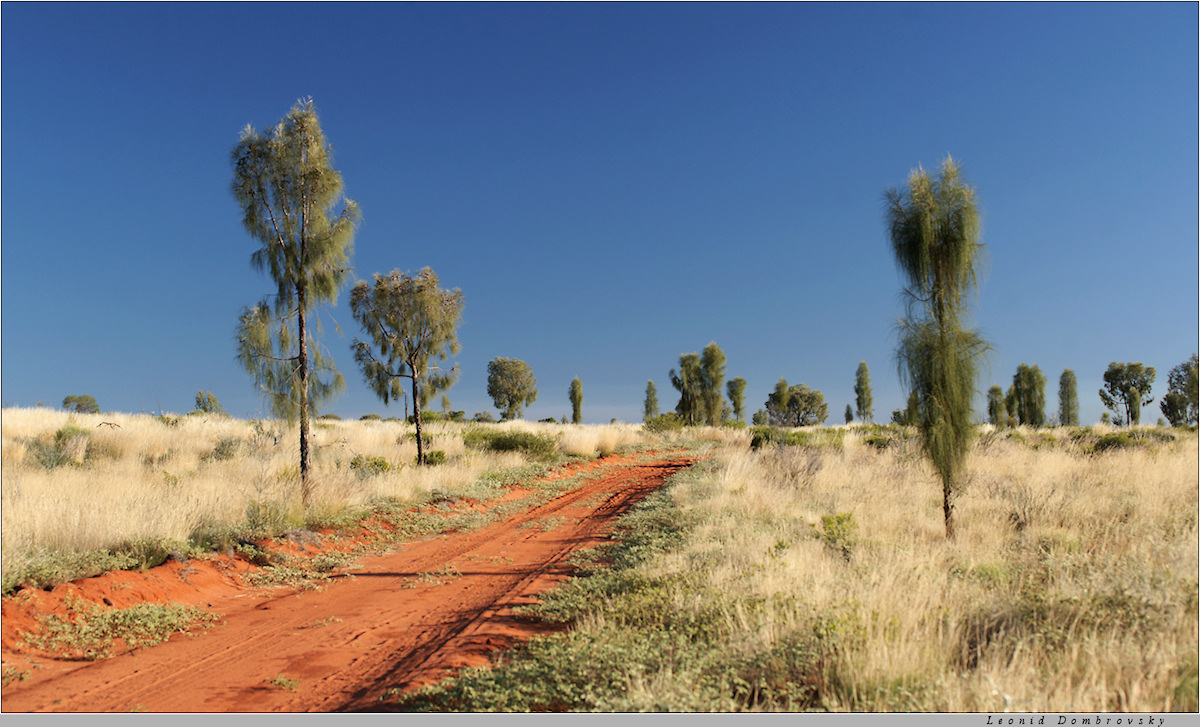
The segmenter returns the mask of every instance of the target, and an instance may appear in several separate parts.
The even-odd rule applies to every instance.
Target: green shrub
[[[1109,450],[1151,445],[1157,443],[1168,443],[1176,441],[1169,430],[1137,429],[1130,431],[1121,431],[1109,433],[1099,437],[1090,450],[1097,453]]]
[[[786,433],[782,430],[774,427],[764,426],[755,426],[751,428],[751,449],[756,451],[767,445],[776,445],[785,443],[786,437]]]
[[[683,429],[684,423],[680,417],[674,412],[669,412],[647,419],[644,423],[643,427],[644,431],[655,433],[663,432],[678,431]]]
[[[24,640],[38,648],[65,652],[78,658],[93,660],[111,656],[115,642],[120,639],[130,650],[151,646],[167,641],[173,633],[187,631],[195,625],[209,626],[221,617],[194,606],[143,603],[124,609],[109,610],[75,599],[69,599],[66,604],[71,613],[68,617],[52,614],[38,616],[41,630],[38,634],[22,633]]]
[[[220,439],[212,451],[200,457],[202,462],[225,461],[232,459],[237,455],[241,448],[242,442],[239,438],[233,437],[229,437]]]
[[[841,555],[847,560],[851,558],[856,532],[858,527],[851,513],[838,513],[834,515],[824,515],[821,519],[821,528],[818,536],[828,547]]]
[[[363,455],[355,455],[350,464],[350,468],[355,471],[359,479],[363,480],[373,476],[384,474],[392,469],[391,465],[382,456],[367,457]]]
[[[430,450],[425,452],[425,465],[439,465],[444,464],[447,460],[446,454],[444,450]]]
[[[474,449],[500,452],[507,451],[519,451],[535,459],[547,460],[557,458],[557,441],[551,437],[530,432],[492,431],[481,429],[474,429],[464,433],[463,438],[465,445]]]
[[[769,426],[756,426],[752,428],[751,448],[756,451],[765,445],[816,447],[828,447],[841,450],[846,430],[838,428],[817,428],[805,430],[787,430]]]
[[[53,438],[41,437],[31,440],[27,444],[27,449],[37,464],[47,469],[52,469],[60,466],[81,464],[85,460],[90,432],[69,422],[54,433]]]
[[[360,417],[360,421],[382,421],[382,417],[378,414],[372,413],[371,414],[367,414]]]

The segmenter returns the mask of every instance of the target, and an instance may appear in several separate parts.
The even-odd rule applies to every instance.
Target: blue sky
[[[996,349],[978,385],[1009,384],[1019,363],[1038,364],[1047,377],[1047,410],[1057,410],[1057,381],[1064,367],[1077,372],[1083,421],[1099,420],[1101,376],[1110,361],[1140,361],[1159,370],[1149,420],[1156,420],[1168,370],[1198,350],[1198,13],[1196,3],[775,4],[5,3],[0,8],[1,136],[0,382],[5,406],[59,405],[65,395],[91,393],[105,411],[187,412],[198,390],[212,391],[235,416],[262,416],[263,401],[233,355],[238,312],[275,287],[248,265],[254,248],[230,191],[230,153],[244,126],[270,127],[301,97],[313,97],[349,196],[364,212],[355,242],[355,278],[429,266],[466,296],[459,381],[449,393],[455,410],[496,411],[486,393],[486,362],[495,357],[523,358],[536,372],[540,393],[525,418],[569,415],[568,386],[576,375],[583,381],[585,422],[638,421],[647,380],[655,381],[664,410],[678,400],[667,379],[679,356],[718,341],[728,356],[728,376],[747,379],[747,409],[759,409],[779,377],[823,391],[833,424],[841,422],[860,359],[871,368],[877,421],[904,404],[893,355],[900,286],[883,223],[883,193],[919,165],[932,170],[949,154],[960,160],[981,201],[988,260],[975,309],[975,321]],[[348,417],[404,414],[402,401],[385,409],[362,382],[349,350],[357,331],[346,293],[323,313],[325,343],[347,379],[347,390],[325,410]]]

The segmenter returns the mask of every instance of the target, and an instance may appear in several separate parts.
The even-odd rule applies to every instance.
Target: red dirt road
[[[614,518],[661,485],[668,476],[695,463],[695,458],[675,453],[650,457],[613,457],[557,471],[559,477],[591,468],[593,479],[536,508],[477,530],[396,545],[387,555],[361,557],[353,570],[319,590],[251,589],[239,577],[249,564],[228,559],[165,564],[146,573],[112,573],[55,588],[53,592],[25,591],[3,600],[3,659],[5,668],[27,672],[27,677],[4,687],[0,707],[5,712],[304,712],[373,711],[388,708],[378,700],[387,690],[409,690],[468,665],[487,664],[491,653],[551,628],[513,614],[513,607],[535,602],[535,596],[570,575],[565,559],[572,551],[602,543]],[[199,604],[224,617],[215,627],[174,635],[167,643],[92,662],[51,659],[22,647],[18,631],[31,627],[35,613],[52,611],[67,594],[120,607],[143,601]]]

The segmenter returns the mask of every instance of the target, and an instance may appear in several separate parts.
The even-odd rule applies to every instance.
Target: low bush
[[[683,429],[685,425],[681,418],[674,412],[669,412],[648,419],[644,422],[643,427],[644,431],[655,433],[664,432],[678,431]]]
[[[60,466],[81,464],[85,460],[90,432],[73,424],[67,424],[55,432],[52,438],[43,436],[27,441],[27,451],[38,465],[47,469],[52,469]]]
[[[69,658],[95,660],[112,656],[118,640],[130,649],[143,648],[165,642],[176,632],[185,632],[197,625],[208,627],[221,617],[194,606],[141,603],[125,609],[106,609],[75,599],[68,599],[66,603],[71,615],[46,614],[38,618],[41,628],[39,633],[24,632],[21,637],[30,645],[36,648],[63,653]]]
[[[219,440],[213,450],[201,457],[201,462],[227,461],[232,459],[237,456],[242,447],[243,443],[241,439],[234,437],[227,437]]]
[[[549,460],[557,457],[557,441],[551,437],[530,432],[473,429],[463,433],[463,441],[466,446],[475,449],[499,452],[518,451],[538,460]]]
[[[751,428],[751,450],[757,450],[766,445],[787,446],[826,447],[834,449],[841,449],[843,445],[845,430],[840,428],[821,428],[794,430],[787,430],[776,427],[766,426],[756,426]]]
[[[393,468],[386,459],[380,456],[375,456],[369,457],[361,455],[355,455],[350,464],[350,469],[354,471],[359,479],[362,480],[387,473]]]

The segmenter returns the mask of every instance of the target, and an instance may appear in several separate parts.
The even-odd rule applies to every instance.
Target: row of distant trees
[[[987,410],[989,423],[999,426],[1012,426],[1018,424],[1039,427],[1047,424],[1045,387],[1048,381],[1038,366],[1021,363],[1007,391],[994,384],[987,393]],[[1111,362],[1103,375],[1104,387],[1098,391],[1102,403],[1113,413],[1104,412],[1102,420],[1117,425],[1136,425],[1140,423],[1142,409],[1153,402],[1152,388],[1156,375],[1155,367],[1147,367],[1141,362]],[[1169,425],[1179,427],[1197,424],[1197,416],[1200,409],[1200,387],[1198,383],[1198,356],[1194,354],[1190,359],[1172,368],[1168,375],[1168,390],[1160,402],[1160,409]],[[1059,378],[1057,423],[1064,426],[1079,426],[1079,405],[1076,374],[1070,369],[1065,369]]]

